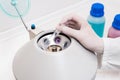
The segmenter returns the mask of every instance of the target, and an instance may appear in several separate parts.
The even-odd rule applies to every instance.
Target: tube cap
[[[114,20],[112,24],[112,28],[113,27],[118,30],[120,30],[120,14],[117,14],[114,18]]]
[[[100,17],[104,16],[104,5],[100,3],[94,3],[91,8],[90,15],[96,17]]]
[[[36,28],[35,24],[32,24],[31,27],[31,29],[35,29]]]

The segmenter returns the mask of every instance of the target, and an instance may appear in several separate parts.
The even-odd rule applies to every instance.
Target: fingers
[[[63,25],[55,27],[58,28],[56,29],[64,33],[73,37],[75,37],[77,32],[79,31],[74,29],[73,29],[69,27]]]
[[[80,26],[76,21],[70,20],[68,21],[64,24],[68,27],[78,30],[80,30]]]
[[[71,14],[63,18],[63,20],[59,23],[61,24],[65,24],[70,21],[75,22],[73,23],[78,23],[76,24],[80,26],[76,26],[80,28],[82,25],[87,24],[88,24],[83,18],[79,16],[74,14]]]
[[[66,17],[64,17],[64,18],[57,27],[58,30],[63,32],[64,33],[73,37],[79,38],[77,37],[80,36],[81,33],[87,29],[87,30],[90,29],[86,27],[90,27],[88,23],[86,22],[88,21],[86,21],[82,18],[77,15],[70,15]]]

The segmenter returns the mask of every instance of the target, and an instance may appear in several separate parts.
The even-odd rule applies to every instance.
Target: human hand
[[[103,42],[102,38],[99,38],[92,29],[90,25],[89,25],[87,21],[86,21],[82,18],[76,15],[72,15],[65,17],[60,23],[57,27],[58,30],[63,32],[64,33],[73,37],[77,39],[83,46],[92,51],[98,53],[96,54],[101,54],[103,53],[103,49],[104,45],[103,47]]]

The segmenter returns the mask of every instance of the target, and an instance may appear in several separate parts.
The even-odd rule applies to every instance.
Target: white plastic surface
[[[10,34],[12,35],[8,35],[8,39],[7,37],[3,39],[1,39],[0,44],[0,80],[15,80],[12,70],[12,65],[14,56],[18,49],[26,43],[29,39],[28,35],[25,31],[24,34],[22,33],[17,34],[19,33],[15,34],[17,35]]]
[[[51,52],[43,50],[38,46],[37,42],[39,38],[40,37],[46,33],[49,33],[49,31],[46,32],[42,34],[40,34],[32,40],[30,41],[26,44],[19,50],[15,56],[13,63],[13,71],[15,75],[18,80],[53,80],[82,80],[80,79],[87,80],[93,80],[94,75],[95,76],[97,68],[97,59],[96,55],[89,51],[88,51],[83,47],[75,40],[71,38],[71,43],[69,47],[59,52]]]

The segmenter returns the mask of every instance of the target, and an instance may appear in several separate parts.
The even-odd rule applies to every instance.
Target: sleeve
[[[109,69],[116,70],[120,70],[120,37],[118,38],[106,38],[102,39],[104,40],[104,50],[102,60],[102,69]]]

